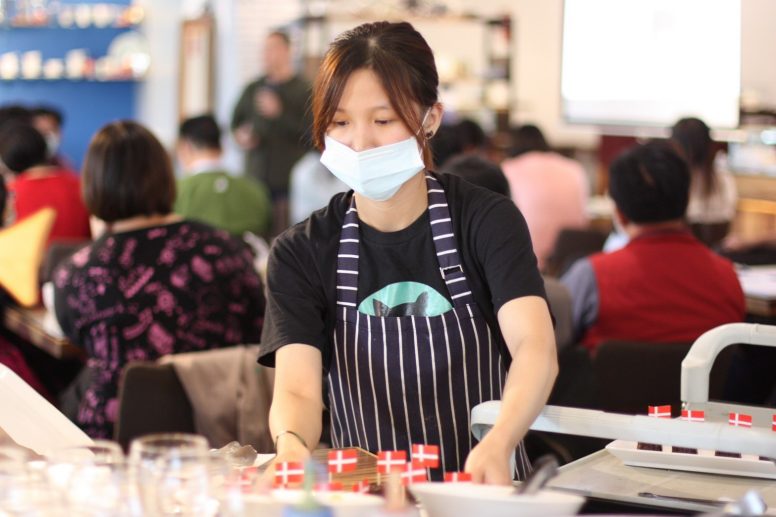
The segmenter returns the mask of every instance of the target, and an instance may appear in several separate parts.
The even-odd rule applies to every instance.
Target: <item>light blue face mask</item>
[[[417,140],[413,136],[399,142],[358,152],[326,135],[324,140],[325,148],[320,159],[321,163],[334,175],[359,194],[376,201],[385,201],[394,196],[402,185],[425,167]]]

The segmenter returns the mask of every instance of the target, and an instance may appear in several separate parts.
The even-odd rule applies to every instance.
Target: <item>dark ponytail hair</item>
[[[689,166],[694,181],[700,181],[702,195],[708,197],[718,189],[717,177],[713,166],[715,154],[714,143],[711,136],[709,127],[701,120],[697,118],[682,118],[672,128],[671,139],[678,144],[683,155]]]
[[[439,81],[433,54],[425,39],[407,22],[394,23],[383,21],[363,24],[339,35],[331,45],[324,58],[313,87],[312,105],[314,117],[312,137],[314,145],[319,149],[323,149],[324,136],[335,114],[347,81],[352,73],[360,69],[369,69],[375,73],[385,90],[394,110],[405,125],[414,133],[422,149],[426,166],[430,168],[433,162],[427,135],[422,130],[422,113],[418,113],[417,106],[425,110],[437,103]]]

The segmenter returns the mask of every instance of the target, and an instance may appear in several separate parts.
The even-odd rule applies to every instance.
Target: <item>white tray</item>
[[[606,445],[606,450],[621,460],[625,465],[707,473],[761,478],[776,479],[776,462],[761,460],[756,456],[745,454],[740,458],[720,457],[714,455],[714,451],[700,449],[697,454],[675,453],[671,451],[671,446],[663,445],[661,451],[639,450],[636,442],[620,440],[616,440]]]

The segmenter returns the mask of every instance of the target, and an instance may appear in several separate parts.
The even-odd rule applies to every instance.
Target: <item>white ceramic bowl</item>
[[[332,508],[335,517],[370,517],[377,514],[384,504],[384,500],[380,497],[375,495],[340,491],[326,492],[314,492],[314,497],[322,504]],[[281,517],[283,508],[288,505],[298,503],[302,497],[302,490],[275,490],[269,495],[247,494],[243,496],[245,515],[260,515],[264,517]]]
[[[576,495],[544,490],[532,495],[514,495],[514,487],[485,485],[466,483],[431,483],[412,485],[410,489],[426,511],[429,517],[470,517],[479,515],[491,517],[512,517],[567,516],[575,514],[584,502],[584,497]]]

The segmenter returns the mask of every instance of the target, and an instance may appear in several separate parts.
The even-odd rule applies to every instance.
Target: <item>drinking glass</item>
[[[189,434],[156,434],[142,437],[132,441],[130,448],[130,460],[140,495],[142,505],[147,514],[164,516],[168,515],[187,516],[213,516],[218,513],[219,507],[215,484],[212,478],[211,467],[213,463],[206,439],[201,436]]]
[[[14,447],[5,447],[0,447],[0,515],[51,516],[65,515],[55,495],[49,486],[44,469],[45,463],[40,461],[32,462],[24,450]]]
[[[95,440],[93,444],[59,449],[49,454],[48,477],[52,486],[59,490],[61,497],[70,515],[87,516],[133,516],[140,515],[140,504],[136,488],[130,478],[126,461],[120,446],[115,442],[104,440]]]

